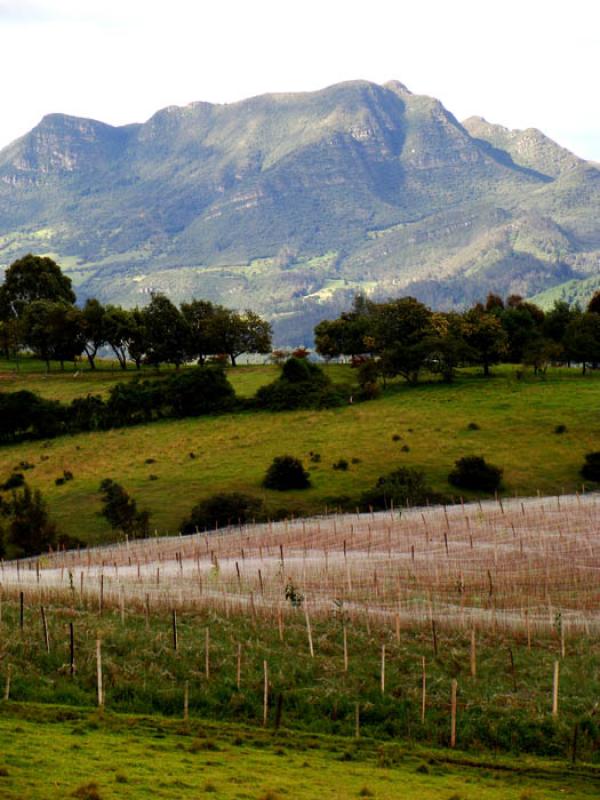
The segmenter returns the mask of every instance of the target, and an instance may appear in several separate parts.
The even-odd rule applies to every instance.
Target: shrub
[[[492,492],[496,490],[500,487],[502,478],[503,470],[495,465],[487,463],[482,456],[466,456],[456,460],[454,469],[450,472],[448,479],[451,484],[459,488],[479,491]]]
[[[290,358],[284,364],[279,378],[258,390],[255,397],[255,402],[258,407],[274,410],[291,410],[301,408],[322,408],[339,406],[346,402],[346,397],[340,390],[333,387],[329,378],[319,366],[305,359]]]
[[[8,504],[7,511],[11,518],[8,528],[7,535],[8,542],[12,545],[17,555],[25,557],[45,552],[56,545],[57,535],[56,526],[49,519],[46,504],[39,490],[33,492],[25,483],[22,490],[13,492],[12,499]]]
[[[362,505],[377,509],[386,509],[391,506],[412,505],[423,505],[429,500],[434,500],[438,499],[436,495],[427,484],[423,471],[416,469],[402,467],[387,475],[380,477],[373,488],[362,495]]]
[[[203,500],[193,507],[189,517],[182,522],[181,529],[182,533],[187,534],[193,533],[197,530],[210,530],[216,527],[223,527],[234,524],[243,524],[264,516],[264,507],[261,499],[241,493],[233,492],[217,494]]]
[[[600,451],[596,451],[585,454],[585,462],[580,471],[580,474],[587,480],[595,482],[600,482]]]
[[[149,521],[150,513],[146,511],[138,511],[136,501],[132,499],[123,487],[110,479],[104,479],[99,486],[102,494],[103,509],[98,513],[106,518],[113,529],[117,529],[132,538],[140,538],[147,537],[149,532]]]
[[[335,462],[332,466],[334,470],[347,471],[349,466],[348,462],[347,460],[342,458]]]
[[[171,407],[173,416],[181,417],[196,416],[224,411],[232,407],[235,399],[235,393],[226,376],[224,369],[219,366],[205,367],[201,366],[174,375],[166,382],[165,393],[165,401]]]
[[[0,487],[0,490],[4,490],[7,491],[18,488],[24,485],[25,481],[23,473],[13,472],[9,477]]]
[[[554,433],[559,435],[564,433],[567,432],[567,426],[564,424],[559,424],[554,428]]]
[[[300,460],[290,455],[284,455],[274,459],[267,472],[263,481],[263,487],[283,491],[287,490],[308,488],[310,484],[309,476]]]
[[[467,427],[467,429],[471,431],[475,431],[480,430],[480,426],[475,422],[470,422]]]

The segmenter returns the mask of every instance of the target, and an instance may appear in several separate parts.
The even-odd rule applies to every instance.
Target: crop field
[[[96,702],[114,711],[198,716],[278,727],[282,721],[295,728],[351,737],[359,726],[367,735],[478,750],[520,751],[597,760],[600,740],[595,717],[600,686],[598,583],[600,524],[600,497],[586,495],[391,511],[383,514],[335,516],[229,529],[216,533],[138,541],[3,564],[0,679],[13,700],[90,705]]]
[[[93,544],[109,540],[115,536],[98,513],[100,509],[99,485],[102,478],[111,478],[124,485],[141,507],[151,511],[151,528],[161,533],[175,533],[196,502],[218,492],[239,491],[262,498],[269,514],[313,515],[341,505],[352,508],[380,476],[403,465],[423,470],[432,490],[451,497],[455,492],[446,479],[456,459],[468,454],[481,455],[504,469],[503,496],[570,493],[581,490],[579,471],[586,452],[597,449],[600,433],[600,375],[581,376],[575,371],[555,370],[542,379],[528,377],[518,380],[511,368],[498,368],[496,377],[486,381],[469,372],[450,387],[434,381],[414,387],[392,383],[379,399],[332,410],[283,412],[251,411],[212,417],[163,421],[137,427],[62,437],[48,441],[27,442],[0,448],[0,481],[24,462],[33,467],[25,474],[29,483],[42,492],[61,531]],[[77,377],[52,372],[47,378],[42,371],[19,376],[6,373],[4,388],[29,388],[66,401],[88,389],[102,391],[124,376],[118,372],[83,372]],[[287,453],[301,458],[310,472],[312,487],[304,492],[273,492],[260,486],[272,458]],[[227,373],[240,396],[251,397],[259,386],[278,375],[275,367],[240,367]],[[335,381],[348,382],[352,372],[347,366],[328,368]],[[58,487],[55,482],[68,469],[75,479]],[[349,463],[346,471],[332,469],[341,458]],[[567,429],[557,435],[557,425]]]

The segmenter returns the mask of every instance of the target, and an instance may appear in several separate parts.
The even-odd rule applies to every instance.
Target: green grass
[[[596,797],[599,786],[598,774],[532,758],[480,760],[436,751],[383,746],[370,740],[348,745],[336,738],[252,731],[239,727],[194,722],[188,725],[152,718],[78,713],[66,708],[5,707],[0,715],[0,794],[4,800],[57,800],[70,797],[92,800],[142,800],[146,798],[217,798],[221,800],[303,800],[371,797],[383,800],[414,798],[425,800],[506,800],[547,800],[565,795],[575,800]]]
[[[380,476],[401,465],[423,469],[433,489],[451,496],[454,491],[446,479],[456,459],[467,454],[482,455],[504,469],[505,494],[529,495],[571,492],[581,487],[579,472],[585,453],[597,449],[600,433],[600,375],[580,376],[576,371],[556,370],[542,380],[530,376],[518,381],[512,368],[502,368],[490,381],[468,372],[450,387],[436,382],[412,387],[395,382],[379,400],[326,411],[254,412],[154,423],[149,425],[8,446],[0,448],[0,481],[5,479],[24,460],[36,466],[26,473],[28,481],[43,493],[61,530],[90,542],[107,541],[112,533],[97,513],[100,507],[98,485],[107,476],[123,484],[143,507],[152,511],[151,527],[160,532],[175,531],[196,501],[217,492],[235,490],[261,496],[272,513],[282,508],[296,514],[320,513],[346,496],[352,502]],[[20,385],[6,381],[5,387],[28,386],[46,395],[67,400],[86,386],[106,387],[123,375],[111,372],[91,376],[87,371],[78,378],[52,373],[49,378],[35,374],[20,377]],[[277,492],[261,489],[262,478],[273,457],[287,453],[300,457],[311,470],[312,489],[301,492]],[[238,393],[247,397],[277,374],[274,367],[247,367],[227,372]],[[330,374],[346,382],[351,371],[346,367],[330,367]],[[72,471],[75,479],[62,487],[54,485],[65,469]],[[348,471],[333,470],[331,465],[343,458],[351,463]],[[321,453],[320,464],[309,463],[310,451]],[[566,424],[567,432],[558,436],[553,431],[558,424]],[[480,430],[468,431],[470,421],[479,424]]]

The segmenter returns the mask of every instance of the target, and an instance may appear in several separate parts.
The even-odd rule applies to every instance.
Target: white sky
[[[62,112],[118,124],[145,120],[160,107],[194,101],[229,102],[265,92],[313,90],[343,80],[363,78],[379,82],[398,78],[414,92],[436,96],[461,120],[474,113],[510,127],[537,127],[583,157],[600,160],[600,107],[597,100],[600,71],[600,2],[596,0],[306,0],[39,0],[0,0],[0,64],[2,116],[0,123],[0,148],[33,127],[45,113]]]

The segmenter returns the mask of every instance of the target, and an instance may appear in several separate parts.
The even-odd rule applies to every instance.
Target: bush
[[[475,490],[488,492],[492,492],[496,490],[500,487],[502,478],[503,470],[495,465],[487,463],[483,457],[479,456],[466,456],[456,460],[454,469],[449,473],[448,480],[452,485],[462,489]]]
[[[8,541],[14,549],[16,555],[26,557],[45,552],[56,545],[57,535],[56,526],[50,521],[45,503],[39,490],[33,492],[26,483],[21,490],[13,492],[12,498],[7,507],[7,511],[11,518],[8,528],[7,535]]]
[[[276,411],[283,410],[291,410],[301,408],[323,408],[343,405],[346,401],[345,395],[339,390],[333,387],[329,378],[319,366],[305,359],[290,358],[284,364],[279,378],[258,390],[255,397],[256,406]]]
[[[193,533],[197,530],[209,530],[234,524],[243,524],[264,516],[264,506],[261,499],[241,493],[233,492],[217,494],[203,500],[193,507],[189,517],[182,522],[181,529],[182,533],[187,534]]]
[[[567,432],[567,426],[564,424],[557,424],[554,430],[554,433],[559,435],[564,433]]]
[[[173,415],[179,417],[197,416],[226,410],[232,407],[235,399],[235,392],[228,380],[222,367],[218,366],[206,367],[200,366],[172,376],[167,382],[165,390],[165,400],[172,410]]]
[[[333,470],[347,471],[349,467],[348,461],[344,458],[340,459],[332,465]]]
[[[600,451],[596,451],[585,454],[585,462],[580,471],[580,474],[587,480],[595,482],[600,482]]]
[[[298,459],[288,455],[275,458],[267,471],[263,483],[264,487],[281,491],[307,488],[311,485],[309,475],[304,468],[302,462]]]
[[[440,499],[426,483],[425,476],[421,470],[402,467],[387,475],[380,477],[373,488],[362,495],[362,505],[375,509],[386,509],[392,506],[396,507],[407,504],[415,506],[424,504],[428,501],[434,501]]]
[[[8,491],[14,489],[21,487],[25,484],[25,479],[23,473],[13,472],[9,477],[0,487],[0,490]]]
[[[100,490],[103,496],[103,509],[98,513],[106,518],[113,529],[118,529],[131,538],[143,538],[148,536],[149,530],[149,521],[150,513],[146,511],[138,511],[136,503],[122,486],[110,479],[104,479],[100,485]]]

